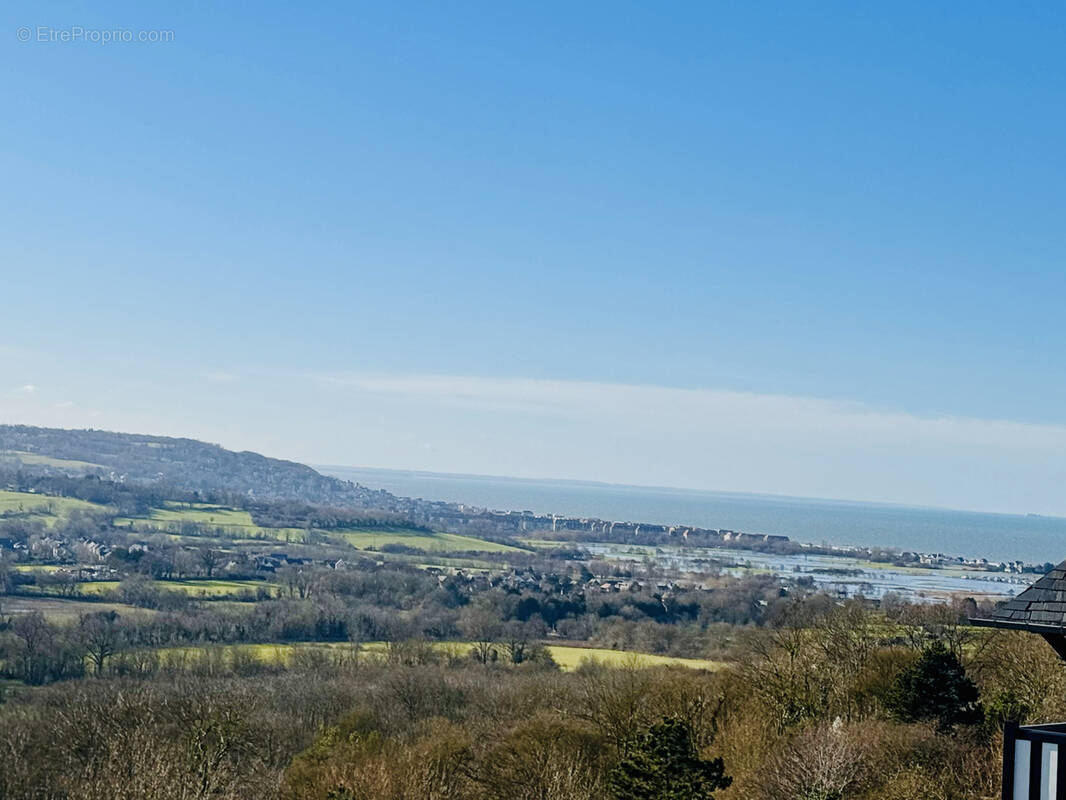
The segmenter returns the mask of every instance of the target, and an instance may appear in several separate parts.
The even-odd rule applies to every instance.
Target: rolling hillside
[[[96,430],[69,430],[0,424],[0,466],[16,466],[30,471],[69,474],[97,474],[110,479],[146,484],[160,483],[184,490],[223,491],[249,495],[264,500],[295,500],[328,506],[382,509],[396,509],[397,499],[387,492],[371,490],[348,481],[323,475],[306,465],[268,457],[252,452],[236,452],[192,439],[118,433]]]

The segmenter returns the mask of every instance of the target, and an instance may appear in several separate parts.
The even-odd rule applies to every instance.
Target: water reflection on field
[[[755,572],[774,573],[789,577],[809,576],[823,589],[846,596],[860,595],[878,599],[887,592],[895,592],[911,599],[937,600],[952,595],[1000,598],[1018,593],[1039,576],[1032,574],[993,573],[959,567],[928,568],[891,566],[849,557],[818,555],[780,555],[725,548],[681,547],[652,547],[605,543],[581,545],[597,557],[608,560],[652,561],[660,565],[696,575],[723,572],[739,575]]]

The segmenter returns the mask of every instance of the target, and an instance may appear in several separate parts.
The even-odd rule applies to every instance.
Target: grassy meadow
[[[307,532],[296,528],[272,528],[256,525],[248,511],[215,505],[195,503],[181,503],[169,501],[161,508],[154,508],[147,516],[133,517],[119,517],[114,520],[115,526],[143,531],[156,531],[173,534],[180,532],[186,524],[198,525],[224,532],[226,536],[236,539],[274,539],[287,542],[303,542]]]
[[[107,469],[104,465],[79,460],[55,458],[39,454],[12,450],[0,451],[0,463],[8,461],[15,462],[29,466],[45,466],[77,472],[84,472],[99,469]]]
[[[273,540],[284,543],[306,543],[310,531],[299,528],[276,528],[256,525],[248,511],[217,505],[169,501],[144,516],[122,516],[114,518],[113,523],[118,528],[162,535],[180,539],[188,539],[188,525],[198,525],[239,542]],[[438,554],[453,552],[475,552],[490,553],[525,552],[521,548],[464,535],[399,528],[387,529],[317,529],[312,532],[325,536],[337,544],[348,545],[359,550],[378,550],[388,545],[402,545]],[[0,514],[16,514],[42,519],[49,525],[74,511],[102,511],[107,507],[78,499],[4,490],[0,490]]]
[[[0,612],[5,616],[37,612],[43,614],[46,618],[55,623],[67,624],[77,622],[82,615],[103,612],[115,611],[124,616],[135,618],[156,615],[156,611],[126,604],[80,600],[71,598],[39,597],[20,595],[0,595]]]
[[[72,498],[59,497],[32,493],[0,490],[0,514],[24,514],[48,520],[53,520],[77,510],[86,511],[99,511],[102,507],[92,503]]]
[[[162,508],[157,508],[145,517],[116,517],[115,524],[120,527],[131,527],[137,530],[155,530],[172,535],[177,535],[185,524],[194,524],[223,531],[232,538],[253,540],[274,539],[284,542],[303,543],[309,532],[299,528],[272,528],[256,525],[249,512],[215,505],[169,502]],[[402,545],[436,553],[459,552],[522,552],[520,548],[462,535],[397,528],[360,530],[344,529],[315,529],[315,533],[324,535],[334,542],[349,545],[360,550],[378,550],[387,545]]]
[[[282,644],[239,644],[210,647],[180,647],[162,648],[157,651],[163,659],[195,659],[219,653],[223,658],[246,658],[273,665],[290,665],[298,653],[318,653],[326,655],[386,658],[388,646],[386,642],[368,642],[355,645],[350,643],[297,642]],[[586,663],[595,663],[613,667],[642,668],[673,666],[699,670],[715,671],[724,667],[725,663],[703,659],[679,658],[636,652],[567,645],[545,645],[548,652],[563,671],[572,671]],[[433,647],[443,655],[458,658],[467,657],[473,646],[470,642],[452,641],[433,643]]]
[[[280,588],[278,584],[261,581],[248,581],[217,579],[161,579],[153,582],[154,586],[162,590],[180,592],[194,598],[212,599],[217,598],[230,598],[255,593],[260,589],[266,589],[273,593]],[[104,595],[119,588],[119,581],[83,581],[78,584],[77,594],[81,596],[95,596]]]
[[[621,650],[564,645],[547,645],[547,649],[562,670],[573,670],[587,661],[614,666],[652,667],[663,666],[679,666],[693,669],[716,670],[723,667],[725,663],[704,659],[681,658]]]
[[[367,550],[377,550],[387,545],[397,544],[432,552],[523,552],[520,548],[467,536],[449,533],[394,529],[393,530],[341,531],[330,532],[331,538],[339,539],[358,549]]]

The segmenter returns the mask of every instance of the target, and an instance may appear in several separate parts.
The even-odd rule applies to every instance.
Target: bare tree
[[[223,562],[223,554],[216,550],[209,548],[204,548],[200,550],[199,557],[207,578],[211,579],[215,569]]]
[[[494,660],[496,653],[495,646],[501,633],[502,625],[498,617],[493,611],[482,607],[469,606],[463,610],[460,618],[459,625],[463,633],[472,643],[472,651],[476,660],[484,664]]]
[[[49,670],[50,655],[57,631],[39,611],[17,616],[11,626],[17,642],[16,654],[22,676],[27,683],[38,684],[44,681]]]
[[[122,632],[118,625],[118,616],[115,611],[87,614],[82,617],[78,626],[77,635],[82,647],[92,663],[96,674],[102,674],[106,660],[119,651],[122,641]]]
[[[503,645],[511,664],[520,664],[529,659],[531,646],[530,626],[523,622],[513,621],[504,625],[502,635]]]
[[[853,733],[838,723],[809,729],[798,735],[778,757],[772,768],[765,771],[761,781],[767,796],[797,798],[817,798],[821,800],[842,800],[853,795],[861,787],[865,771],[862,751]]]
[[[317,579],[316,573],[311,569],[298,566],[287,566],[277,570],[276,576],[286,587],[290,597],[298,597],[305,600],[311,596]]]

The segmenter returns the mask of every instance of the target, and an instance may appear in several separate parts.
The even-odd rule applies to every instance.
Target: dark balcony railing
[[[1003,773],[1002,800],[1066,800],[1066,723],[1029,726],[1021,726],[1008,722],[1004,730]]]

